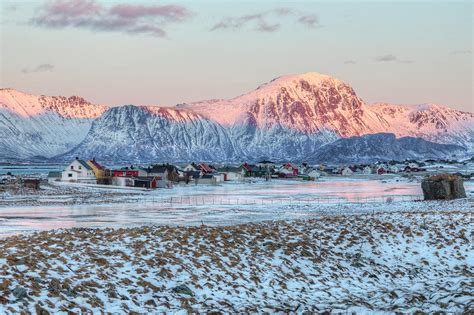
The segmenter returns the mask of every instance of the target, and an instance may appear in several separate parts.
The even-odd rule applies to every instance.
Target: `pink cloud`
[[[298,18],[298,22],[305,25],[309,27],[314,27],[318,25],[319,25],[319,20],[317,16],[315,15],[303,15]]]
[[[174,5],[152,6],[137,5],[123,4],[112,6],[109,12],[114,15],[116,15],[123,18],[134,19],[147,16],[153,16],[171,20],[176,21],[181,21],[185,19],[191,15],[189,11],[185,8],[181,6]]]
[[[149,6],[128,4],[119,4],[108,7],[101,6],[96,0],[55,0],[42,6],[38,13],[30,21],[31,24],[42,27],[55,28],[59,29],[69,27],[97,31],[120,32],[130,34],[144,34],[159,37],[166,37],[166,32],[164,28],[170,23],[177,23],[182,22],[191,16],[190,11],[184,7],[176,5],[153,5]]]
[[[319,26],[319,18],[315,15],[307,15],[289,8],[276,8],[278,9],[273,9],[259,13],[226,18],[213,25],[210,31],[214,31],[222,29],[239,29],[249,25],[253,25],[255,30],[261,32],[272,32],[276,31],[280,28],[281,24],[280,22],[282,17],[295,18],[298,23],[311,27]],[[279,18],[277,23],[272,23],[268,21],[275,17]]]
[[[56,0],[45,5],[44,8],[45,11],[52,15],[59,16],[66,16],[73,17],[84,16],[93,14],[97,14],[103,9],[101,5],[97,3],[93,0]]]

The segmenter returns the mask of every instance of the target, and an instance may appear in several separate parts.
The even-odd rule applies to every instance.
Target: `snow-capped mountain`
[[[146,107],[141,107],[130,105],[119,107],[111,108],[93,123],[90,131],[83,141],[75,148],[60,157],[62,159],[72,159],[76,156],[87,156],[109,161],[126,161],[137,162],[158,161],[169,162],[197,160],[211,161],[215,160],[224,161],[235,158],[237,151],[233,145],[228,132],[224,127],[197,114],[172,108]]]
[[[330,130],[343,137],[366,134],[379,131],[382,127],[380,119],[377,114],[367,109],[365,104],[348,84],[329,76],[315,73],[307,73],[302,75],[283,76],[261,86],[247,94],[228,100],[215,100],[178,105],[182,108],[186,108],[227,126],[251,125],[264,130],[271,129],[277,126],[309,134]]]
[[[456,145],[434,143],[420,138],[412,137],[406,137],[396,138],[395,134],[387,133],[380,133],[361,136],[356,136],[348,138],[342,138],[334,142],[321,147],[317,151],[312,157],[308,158],[309,161],[320,163],[352,163],[356,162],[363,163],[368,163],[376,161],[389,160],[422,159],[457,158],[466,154],[466,148]]]
[[[31,95],[8,89],[0,89],[0,142],[2,159],[17,157],[29,159],[39,155],[48,157],[57,156],[62,159],[68,159],[76,155],[116,161],[189,161],[194,160],[217,161],[250,161],[265,158],[280,160],[305,160],[331,148],[330,144],[339,139],[378,133],[392,133],[399,137],[412,136],[438,143],[462,145],[474,153],[474,114],[455,110],[441,105],[415,105],[365,104],[348,84],[331,77],[315,73],[307,73],[300,75],[283,76],[269,82],[248,93],[229,100],[212,100],[179,105],[175,107],[133,106],[129,105],[111,108],[91,104],[79,97],[52,97]],[[409,150],[406,146],[399,146],[399,150]],[[436,148],[440,154],[446,151]]]
[[[70,150],[83,140],[89,131],[93,120],[101,115],[107,108],[106,106],[92,105],[82,98],[74,96],[68,98],[60,96],[40,96],[27,94],[11,89],[0,89],[0,158],[21,159],[37,156],[52,157]]]
[[[215,100],[179,105],[225,125],[238,130],[248,126],[254,126],[260,130],[268,130],[276,127],[298,131],[307,134],[314,134],[320,132],[328,132],[344,138],[368,134],[388,132],[393,133],[399,137],[408,136],[420,137],[433,142],[463,145],[474,151],[474,114],[455,110],[442,105],[430,104],[415,105],[365,104],[348,84],[329,76],[315,73],[280,77],[244,95],[228,100]]]
[[[399,105],[380,103],[368,107],[379,116],[382,122],[382,131],[392,133],[399,137],[409,136],[418,137],[435,142],[449,144],[457,144],[466,147],[471,150],[474,150],[474,113],[464,112],[452,109],[443,105],[435,104],[405,105]]]

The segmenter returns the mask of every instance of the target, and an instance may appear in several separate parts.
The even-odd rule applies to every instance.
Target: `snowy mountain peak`
[[[290,86],[296,86],[302,82],[306,82],[311,85],[316,86],[322,85],[326,83],[330,83],[343,84],[343,82],[333,77],[315,72],[308,72],[308,73],[292,75],[286,75],[278,77],[270,81],[259,86],[257,90],[267,89],[271,90],[272,89]]]
[[[77,118],[90,119],[99,117],[109,107],[102,105],[95,105],[90,103],[81,97],[75,96],[66,97],[62,96],[55,96],[35,95],[26,93],[10,88],[0,89],[0,108],[10,111],[10,112],[23,117],[32,117],[44,114],[48,112],[55,113],[65,118]]]
[[[277,127],[283,127],[309,133],[318,132],[322,130],[330,130],[342,136],[358,135],[372,132],[379,129],[378,120],[371,112],[366,110],[363,101],[357,96],[352,87],[342,81],[326,75],[312,72],[300,75],[283,76],[273,80],[244,95],[228,100],[217,100],[198,102],[182,106],[227,126],[250,124],[262,129],[271,129]]]

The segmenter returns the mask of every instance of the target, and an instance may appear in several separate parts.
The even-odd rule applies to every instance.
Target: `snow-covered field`
[[[371,312],[468,312],[474,310],[474,289],[469,285],[474,275],[472,243],[472,215],[474,211],[474,187],[470,181],[465,183],[468,198],[449,201],[415,201],[421,194],[419,180],[387,176],[379,178],[326,178],[317,182],[278,181],[266,182],[228,183],[217,186],[184,186],[149,191],[106,187],[69,185],[47,186],[38,192],[27,190],[0,198],[0,313],[41,312],[132,312],[197,312],[220,311],[225,313],[330,311]]]
[[[138,312],[265,312],[343,311],[364,313],[371,312],[472,312],[474,308],[474,290],[471,284],[474,276],[472,242],[472,211],[464,209],[463,211],[443,211],[327,216],[306,220],[267,222],[220,227],[198,226],[189,227],[145,226],[128,229],[67,229],[10,237],[0,242],[0,313],[39,312],[43,310],[54,312]]]

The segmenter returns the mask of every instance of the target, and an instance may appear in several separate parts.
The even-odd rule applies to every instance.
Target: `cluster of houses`
[[[411,173],[424,172],[427,170],[419,163],[412,161],[406,161],[408,162],[388,163],[379,163],[371,164],[353,165],[329,169],[326,169],[327,174],[329,172],[333,174],[343,175],[346,176],[356,174],[366,174],[364,175],[376,174],[381,175],[386,174],[407,173]]]
[[[244,163],[238,166],[222,166],[218,167],[204,163],[191,163],[181,167],[169,164],[156,164],[148,166],[131,166],[119,168],[107,168],[100,164],[94,159],[86,161],[76,158],[61,172],[49,172],[48,182],[58,181],[121,186],[147,188],[162,188],[171,187],[174,183],[183,182],[187,184],[201,184],[214,185],[222,182],[242,180],[249,177],[258,177],[267,179],[278,178],[309,180],[315,180],[324,175],[340,175],[347,176],[355,174],[381,174],[405,172],[419,172],[424,170],[418,163],[412,162],[366,165],[355,165],[332,168],[324,165],[312,166],[305,163],[300,165],[289,163],[277,164],[271,161],[264,161],[254,164]]]

